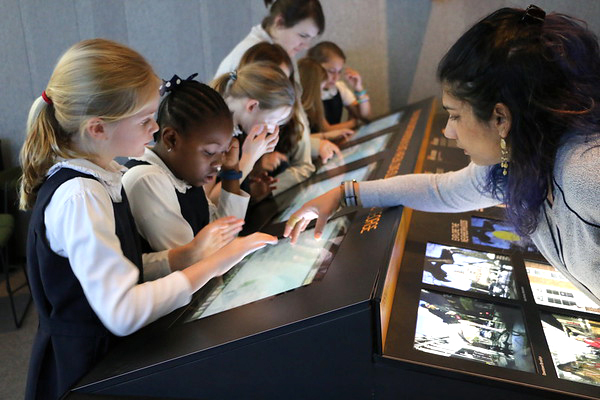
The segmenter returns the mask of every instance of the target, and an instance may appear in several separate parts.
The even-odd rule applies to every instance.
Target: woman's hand
[[[209,256],[233,240],[242,229],[244,223],[244,219],[239,219],[233,216],[226,216],[218,219],[208,224],[198,232],[190,244],[196,253],[196,259],[191,262],[192,263]]]
[[[275,148],[279,139],[278,132],[279,134],[279,127],[277,126],[272,133],[269,132],[267,124],[260,124],[254,126],[244,141],[242,148],[242,155],[250,157],[254,164],[264,154],[272,152]]]
[[[339,158],[343,157],[341,152],[338,146],[331,142],[327,140],[321,140],[319,147],[319,156],[325,165],[334,155],[338,155]]]
[[[291,238],[291,243],[295,244],[300,233],[305,230],[307,226],[313,219],[317,218],[314,237],[320,239],[325,225],[328,219],[338,208],[342,194],[340,188],[337,187],[306,203],[288,219],[286,223],[283,236]]]
[[[363,90],[362,79],[359,73],[355,70],[349,67],[345,67],[344,77],[347,82],[353,91],[358,92],[362,91]]]

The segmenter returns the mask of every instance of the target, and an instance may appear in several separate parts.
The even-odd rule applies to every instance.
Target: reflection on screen
[[[535,372],[530,347],[521,313],[516,309],[465,297],[431,292],[422,289],[418,311],[414,347],[417,350],[442,356],[464,359],[496,366],[530,372]]]
[[[516,231],[512,225],[505,221],[496,220],[478,217],[471,217],[471,237],[472,243],[488,246],[501,249],[509,249],[533,253],[537,253],[537,249],[529,237],[518,235]]]
[[[288,240],[280,240],[275,246],[268,246],[250,255],[222,277],[224,281],[211,291],[200,303],[194,305],[194,311],[186,322],[198,319],[297,288],[309,284],[315,280],[322,279],[332,259],[333,255],[347,231],[349,220],[346,216],[334,220],[327,224],[324,230],[322,238],[318,241],[314,239],[314,229],[307,230],[301,234],[296,245],[292,246]]]
[[[330,160],[327,164],[321,166],[317,171],[317,174],[352,162],[358,160],[368,157],[382,151],[385,147],[391,137],[392,133],[391,133],[376,137],[366,142],[355,145],[342,150],[342,157],[338,157],[336,156]]]
[[[377,164],[377,162],[374,162],[363,167],[340,174],[325,180],[317,182],[309,186],[305,187],[291,200],[291,204],[280,215],[274,219],[274,222],[278,222],[287,221],[289,217],[305,203],[338,186],[344,181],[356,179],[355,180],[359,181],[363,180],[369,176]]]
[[[536,303],[565,309],[569,309],[600,314],[600,306],[590,299],[582,292],[578,289],[561,273],[552,266],[548,264],[544,264],[530,261],[525,261],[526,270],[534,297]]]
[[[600,322],[576,317],[554,314],[542,314],[542,324],[558,377],[562,379],[583,383],[600,386]]]
[[[352,139],[356,139],[367,136],[374,133],[378,132],[391,127],[399,123],[403,113],[404,112],[400,111],[379,119],[371,122],[359,128],[355,135],[354,135]]]
[[[434,285],[449,287],[460,290],[481,293],[499,297],[517,299],[512,273],[514,268],[509,264],[509,257],[501,255],[456,247],[431,243],[427,243],[423,275],[423,282]]]

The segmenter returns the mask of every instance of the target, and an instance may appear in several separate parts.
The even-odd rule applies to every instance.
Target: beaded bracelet
[[[357,99],[357,103],[360,104],[370,101],[370,97],[367,95],[362,96],[361,98]]]

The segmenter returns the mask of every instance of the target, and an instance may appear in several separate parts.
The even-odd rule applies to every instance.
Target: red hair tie
[[[46,90],[44,90],[41,95],[41,96],[45,102],[49,105],[51,105],[53,104],[52,100],[48,97],[45,91]]]

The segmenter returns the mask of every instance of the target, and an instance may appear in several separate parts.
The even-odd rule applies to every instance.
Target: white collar
[[[243,132],[239,126],[240,125],[234,125],[233,130],[233,137],[237,137],[238,136],[243,135]]]
[[[269,43],[272,44],[274,43],[273,39],[268,33],[262,26],[263,25],[259,24],[252,27],[250,34],[256,36],[261,42],[264,41]]]
[[[169,178],[175,189],[181,193],[186,193],[186,191],[192,187],[192,186],[185,181],[180,179],[176,177],[168,167],[156,153],[150,148],[145,148],[145,151],[142,157],[136,158],[129,158],[132,159],[145,161],[157,167],[161,168],[164,172]]]
[[[59,158],[57,163],[50,168],[47,174],[48,178],[62,168],[68,168],[87,174],[94,176],[103,186],[107,191],[114,202],[121,202],[122,176],[126,168],[119,164],[115,160],[111,161],[107,170],[89,160],[85,159],[69,159]]]

